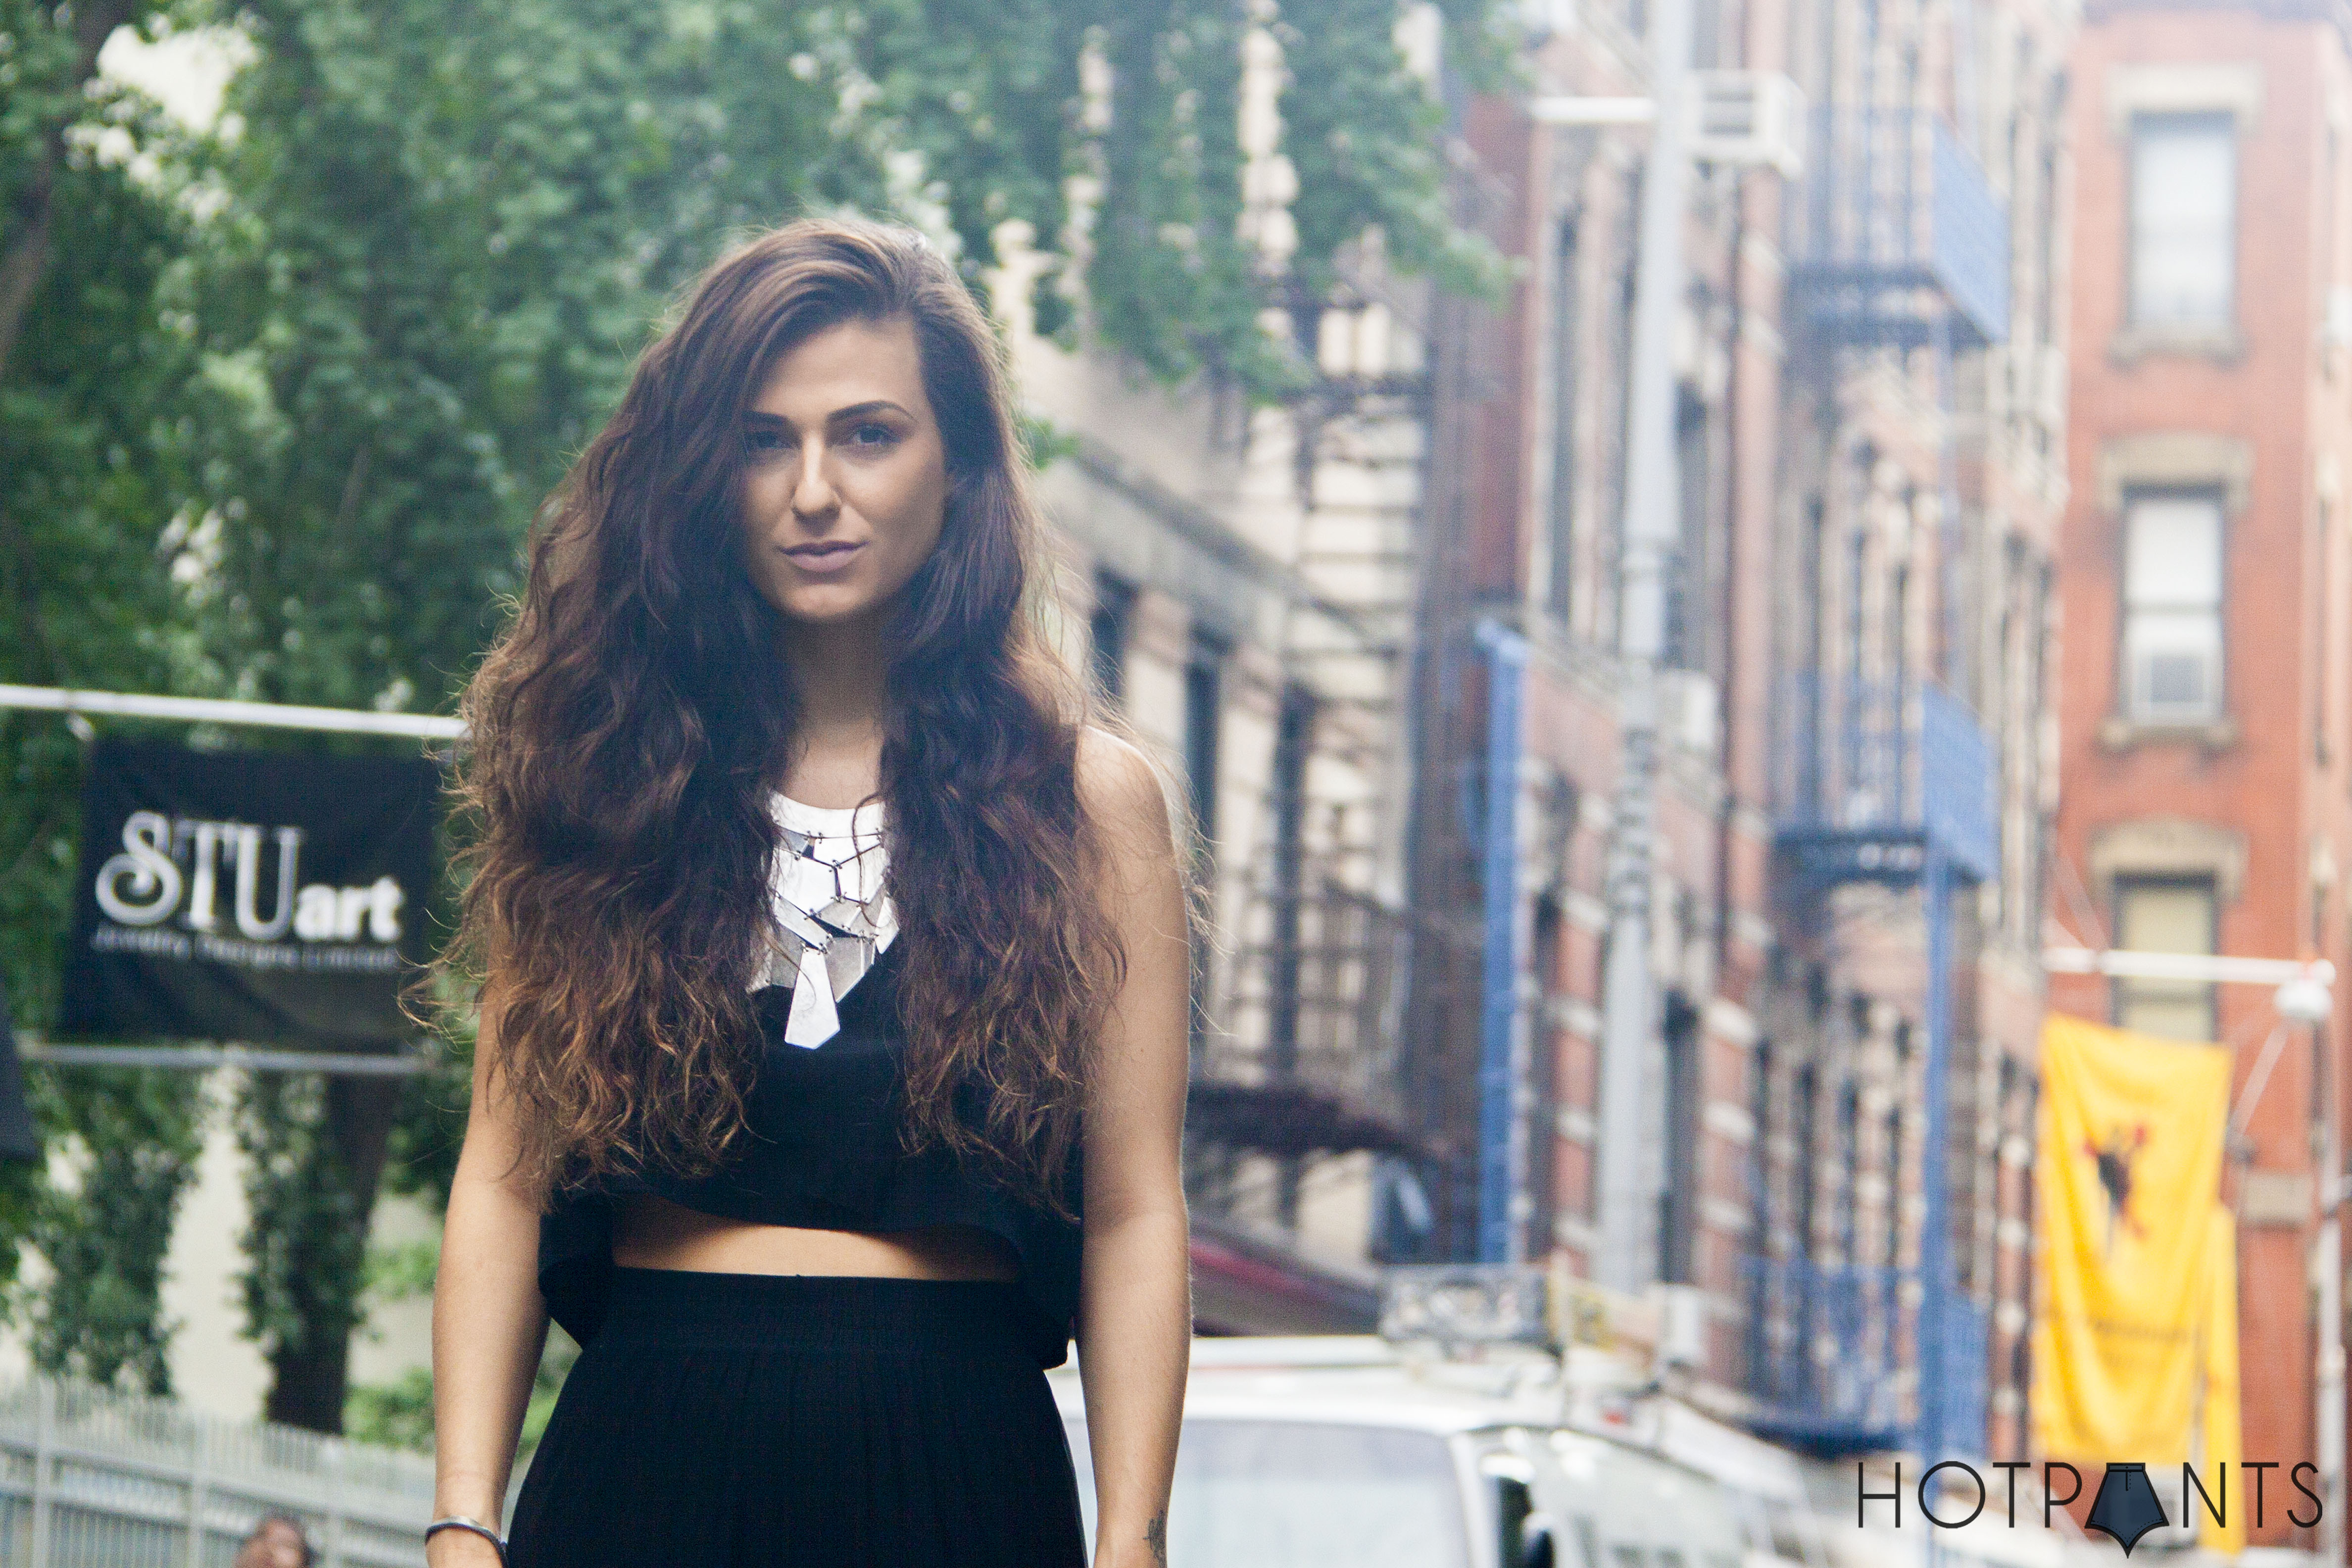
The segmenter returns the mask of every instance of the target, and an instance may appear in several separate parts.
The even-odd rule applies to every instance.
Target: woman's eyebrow
[[[836,410],[830,417],[833,422],[839,422],[883,412],[895,413],[903,417],[913,417],[907,409],[892,401],[886,399],[875,399]]]
[[[887,399],[874,399],[844,407],[827,416],[826,424],[837,424],[882,413],[891,413],[910,420],[913,416],[904,406]],[[754,408],[746,411],[743,416],[747,424],[792,429],[793,421],[784,416]]]

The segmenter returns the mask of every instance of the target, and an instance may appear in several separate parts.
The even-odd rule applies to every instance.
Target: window
[[[1724,0],[1697,0],[1691,9],[1691,65],[1698,69],[1714,69],[1726,64]]]
[[[1773,1097],[1774,1046],[1769,1036],[1758,1040],[1750,1061],[1749,1108],[1752,1133],[1748,1156],[1750,1174],[1751,1233],[1759,1252],[1769,1247],[1770,1216],[1769,1188],[1771,1172],[1767,1152],[1773,1130]]]
[[[2141,327],[2216,329],[2229,326],[2234,305],[2235,127],[2229,113],[2151,113],[2135,117],[2132,132],[2129,286],[2131,322]]]
[[[1271,780],[1274,839],[1270,882],[1272,926],[1269,943],[1267,1068],[1277,1081],[1296,1077],[1299,1055],[1307,884],[1306,834],[1308,765],[1311,759],[1317,708],[1314,692],[1294,682],[1283,689],[1277,718]],[[1276,1205],[1278,1222],[1289,1229],[1297,1226],[1302,1164],[1292,1155],[1279,1163]]]
[[[2216,951],[2217,900],[2211,879],[2118,879],[2116,890],[2115,942],[2120,950],[2210,955]],[[2115,986],[2116,1022],[2120,1027],[2176,1039],[2208,1042],[2217,1036],[2214,987],[2203,983],[2119,978]]]
[[[1861,1100],[1858,1086],[1850,1076],[1841,1083],[1838,1099],[1839,1162],[1841,1180],[1838,1246],[1841,1260],[1849,1265],[1860,1263],[1860,1187],[1862,1173]]]
[[[1905,1167],[1904,1124],[1902,1107],[1899,1102],[1886,1110],[1883,1119],[1884,1163],[1886,1175],[1886,1187],[1881,1217],[1884,1225],[1883,1260],[1889,1269],[1899,1268],[1902,1260],[1903,1202]]]
[[[1592,640],[1612,645],[1620,637],[1625,514],[1630,479],[1630,400],[1619,398],[1615,408],[1606,408],[1607,456],[1600,476],[1602,492],[1598,502],[1596,535],[1599,546],[1591,557],[1596,571]],[[1631,241],[1637,235],[1642,196],[1641,168],[1638,164],[1626,174],[1620,221],[1622,260],[1610,294],[1606,366],[1593,380],[1600,386],[1630,386],[1633,375],[1633,340],[1638,285],[1639,246]]]
[[[1558,1070],[1560,1039],[1548,1025],[1534,1028],[1529,1079],[1533,1110],[1528,1144],[1527,1189],[1533,1198],[1528,1219],[1528,1257],[1543,1258],[1554,1246],[1554,1227],[1561,1209],[1559,1188],[1563,1176],[1559,1126],[1560,1076]],[[1560,971],[1565,914],[1559,898],[1545,895],[1536,900],[1531,941],[1539,1020],[1551,1017],[1550,1002],[1566,994]],[[1589,1166],[1584,1170],[1584,1184],[1589,1193],[1593,1177]]]
[[[1709,521],[1709,423],[1706,405],[1686,385],[1678,389],[1675,441],[1679,541],[1666,582],[1665,664],[1671,668],[1704,672],[1711,668],[1709,586],[1711,574]]]
[[[1094,607],[1090,618],[1090,665],[1097,688],[1106,706],[1115,708],[1120,704],[1124,691],[1124,667],[1138,594],[1137,585],[1111,573],[1097,573]]]
[[[1216,830],[1217,776],[1222,711],[1222,677],[1229,649],[1223,639],[1197,627],[1193,634],[1184,678],[1185,710],[1184,721],[1185,763],[1192,805],[1199,836],[1204,847],[1213,843]]]
[[[2203,722],[2218,717],[2221,709],[2222,634],[2221,620],[2222,578],[2221,502],[2214,494],[2157,494],[2132,498],[2126,508],[2124,635],[2125,706],[2131,718],[2148,723]]]
[[[2049,79],[2041,118],[2035,225],[2037,258],[2033,291],[2034,342],[2046,344],[2056,343],[2057,245],[2065,226],[2058,212],[2059,183],[2065,113],[2063,73],[2053,73]]]
[[[1554,415],[1549,501],[1549,552],[1548,594],[1552,613],[1565,620],[1570,613],[1575,563],[1575,487],[1578,476],[1576,443],[1580,355],[1579,234],[1572,218],[1559,225],[1554,261],[1553,305],[1554,314],[1553,350]]]
[[[1274,838],[1270,879],[1273,928],[1270,934],[1269,1068],[1285,1078],[1296,1070],[1299,1038],[1304,900],[1307,894],[1305,845],[1308,765],[1311,756],[1317,712],[1316,695],[1303,685],[1292,684],[1283,689],[1277,718],[1270,788]]]
[[[1665,1001],[1664,1037],[1665,1062],[1665,1184],[1660,1209],[1659,1279],[1671,1284],[1693,1281],[1700,1175],[1701,1076],[1699,1013],[1679,992],[1670,993]]]
[[[1796,1165],[1792,1174],[1796,1203],[1795,1225],[1797,1255],[1810,1259],[1814,1256],[1818,1195],[1822,1169],[1817,1146],[1819,1079],[1815,1065],[1809,1060],[1799,1067],[1791,1094],[1795,1135]]]

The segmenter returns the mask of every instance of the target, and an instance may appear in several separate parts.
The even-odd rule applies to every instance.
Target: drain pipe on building
[[[1646,1167],[1650,1108],[1644,1104],[1643,1076],[1658,1034],[1658,1006],[1650,960],[1658,748],[1658,665],[1664,653],[1665,575],[1678,536],[1678,479],[1675,461],[1675,372],[1673,345],[1685,289],[1684,235],[1689,169],[1686,97],[1691,21],[1689,0],[1658,0],[1652,10],[1650,92],[1655,112],[1642,192],[1630,397],[1627,493],[1621,560],[1619,709],[1621,749],[1607,884],[1610,916],[1599,1089],[1599,1244],[1591,1272],[1598,1284],[1633,1295],[1646,1289],[1655,1274],[1654,1201]]]
[[[1491,619],[1479,622],[1474,638],[1488,662],[1488,725],[1482,832],[1483,923],[1480,1023],[1477,1256],[1481,1263],[1521,1263],[1528,1258],[1529,1043],[1522,974],[1529,909],[1521,893],[1520,833],[1525,685],[1529,646],[1522,635]]]

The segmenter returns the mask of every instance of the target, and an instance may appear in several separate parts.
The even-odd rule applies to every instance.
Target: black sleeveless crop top
[[[814,1048],[784,1041],[792,992],[766,986],[751,998],[763,1041],[760,1063],[746,1105],[746,1138],[738,1157],[711,1176],[689,1179],[655,1173],[612,1178],[560,1195],[541,1223],[538,1278],[551,1317],[583,1344],[601,1326],[611,1278],[614,1199],[647,1193],[698,1212],[746,1222],[883,1234],[940,1225],[968,1225],[1003,1240],[1018,1258],[1018,1278],[1034,1321],[1034,1347],[1043,1367],[1065,1361],[1078,1301],[1080,1226],[935,1144],[910,1157],[900,1146],[902,1029],[896,975],[909,938],[903,933],[838,1002],[840,1032]],[[1076,1145],[1065,1176],[1065,1200],[1076,1215],[1082,1184]],[[979,1123],[978,1090],[968,1085],[957,1098],[968,1125]]]

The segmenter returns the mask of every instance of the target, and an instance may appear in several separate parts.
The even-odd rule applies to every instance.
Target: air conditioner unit
[[[1767,71],[1703,70],[1691,73],[1693,99],[1692,157],[1700,162],[1748,166],[1769,166],[1790,180],[1800,177],[1803,172],[1807,116],[1803,90],[1788,76]]]
[[[2210,649],[2179,647],[2137,649],[2131,662],[2132,716],[2145,723],[2193,723],[2210,721],[2219,709],[2219,659]]]

